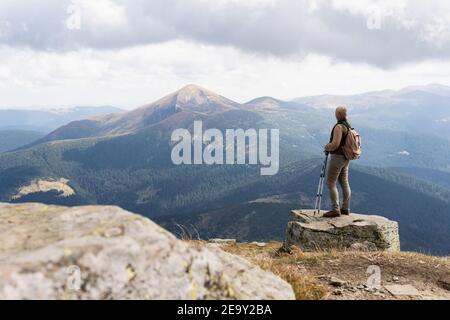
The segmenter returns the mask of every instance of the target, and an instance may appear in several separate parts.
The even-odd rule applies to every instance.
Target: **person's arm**
[[[325,146],[325,151],[331,152],[335,151],[339,148],[341,141],[343,133],[342,131],[342,127],[341,125],[337,125],[334,130],[333,139],[333,141]]]

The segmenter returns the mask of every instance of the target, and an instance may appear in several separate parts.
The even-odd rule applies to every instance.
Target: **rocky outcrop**
[[[240,257],[226,253],[218,248],[190,244],[177,239],[171,234],[149,220],[116,207],[94,206],[69,208],[36,204],[0,204],[0,299],[294,299],[294,294],[290,285],[273,274],[262,270]]]
[[[376,251],[374,250],[396,251],[400,251],[400,245],[398,229],[398,223],[379,216],[355,214],[329,219],[318,215],[314,215],[314,211],[310,210],[295,210],[291,212],[290,219],[288,223],[286,245],[288,247],[295,245],[306,251],[333,249],[348,249]]]

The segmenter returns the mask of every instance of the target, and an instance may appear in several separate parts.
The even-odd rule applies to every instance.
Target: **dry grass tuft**
[[[304,269],[298,264],[298,260],[305,255],[299,250],[294,249],[291,253],[282,252],[280,243],[273,242],[264,247],[260,247],[250,244],[231,244],[225,245],[221,248],[230,253],[241,255],[260,267],[264,270],[269,271],[277,275],[281,278],[290,283],[298,300],[315,300],[324,299],[328,294],[328,289],[324,286],[314,277],[306,273]]]

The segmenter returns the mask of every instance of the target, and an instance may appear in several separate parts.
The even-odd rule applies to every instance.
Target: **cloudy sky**
[[[133,108],[152,101],[189,83],[197,83],[240,102],[259,96],[268,95],[284,99],[324,93],[343,94],[432,83],[450,84],[450,1],[428,0],[153,0],[1,0],[0,5],[0,108],[11,107],[93,105],[114,105],[126,108]]]

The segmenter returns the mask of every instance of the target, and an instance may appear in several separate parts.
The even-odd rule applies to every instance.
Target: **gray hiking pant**
[[[343,155],[335,154],[331,154],[327,171],[327,185],[329,190],[332,207],[332,210],[339,212],[340,209],[339,204],[339,196],[336,184],[338,180],[343,192],[343,203],[341,208],[345,210],[350,210],[350,205],[351,191],[350,186],[348,181],[349,161]]]

